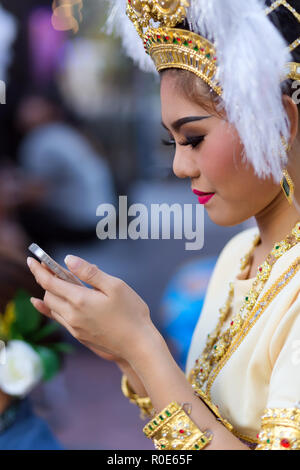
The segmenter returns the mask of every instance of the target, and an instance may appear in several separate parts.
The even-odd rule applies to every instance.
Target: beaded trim
[[[292,231],[280,242],[274,244],[274,247],[267,257],[264,263],[258,267],[257,274],[250,290],[245,297],[243,304],[238,312],[232,320],[229,327],[222,333],[222,327],[230,312],[234,289],[234,285],[230,281],[230,290],[224,307],[219,309],[220,315],[215,329],[208,335],[205,347],[199,358],[195,361],[195,365],[190,372],[189,377],[190,382],[194,384],[194,388],[200,388],[206,391],[213,369],[218,367],[222,360],[227,354],[241,332],[243,332],[248,320],[251,316],[255,306],[254,314],[260,304],[256,305],[259,297],[266,283],[270,276],[273,265],[281,256],[300,241],[300,222],[297,222]],[[249,261],[250,256],[259,240],[259,235],[255,235],[253,245],[250,251],[241,260],[241,269],[244,269]]]
[[[250,317],[242,329],[224,357],[217,365],[215,369],[210,374],[207,387],[207,392],[210,396],[210,391],[213,383],[220,371],[224,366],[229,359],[257,321],[269,305],[279,293],[288,283],[296,274],[300,268],[300,257],[298,257],[294,263],[288,268],[268,290],[264,295],[261,300],[255,308],[252,313]]]
[[[209,401],[212,402],[210,392],[214,381],[221,370],[263,312],[264,312],[270,303],[296,273],[300,267],[300,258],[297,258],[295,262],[282,274],[264,295],[254,308],[255,303],[251,297],[249,302],[253,305],[249,310],[249,314],[244,321],[239,324],[239,328],[229,344],[229,347],[220,355],[216,364],[211,366],[203,356],[204,352],[209,353],[207,349],[209,344],[212,349],[216,338],[219,344],[222,338],[219,338],[220,331],[229,309],[232,295],[233,284],[231,282],[229,296],[224,307],[220,311],[221,315],[219,320],[222,324],[217,326],[212,334],[208,336],[208,340],[204,350],[200,356],[195,362],[195,366],[191,370],[189,374],[188,379],[195,391],[201,389],[206,392]],[[300,223],[297,222],[290,234],[285,239],[280,242],[275,244],[273,249],[265,262],[258,269],[258,275],[266,282],[270,275],[271,267],[279,257],[300,241]],[[241,260],[241,268],[244,269],[248,262],[254,247]],[[234,430],[231,431],[238,437],[253,443],[258,442]],[[256,236],[253,243],[255,247],[258,240]],[[227,329],[221,336],[226,335]],[[270,265],[268,266],[267,259]]]
[[[262,417],[261,431],[257,435],[259,442],[255,450],[300,450],[300,408],[266,408]]]
[[[274,283],[267,292],[259,303],[248,322],[245,326],[245,328],[239,335],[235,342],[222,360],[211,373],[208,382],[207,389],[207,393],[210,398],[211,389],[214,382],[217,376],[235,351],[249,332],[261,315],[266,309],[270,303],[289,281],[300,269],[300,258],[298,258],[289,269],[278,279],[277,283]],[[233,429],[233,433],[239,437],[246,440],[250,442],[257,442],[257,441],[244,435]]]

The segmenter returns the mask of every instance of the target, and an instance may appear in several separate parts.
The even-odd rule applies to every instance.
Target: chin
[[[227,211],[221,209],[217,207],[212,208],[206,207],[207,213],[211,221],[220,226],[227,227],[235,226],[240,224],[244,222],[249,219],[253,215],[237,213],[231,210]]]

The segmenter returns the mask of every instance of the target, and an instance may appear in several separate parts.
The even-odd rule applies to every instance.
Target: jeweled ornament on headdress
[[[194,73],[209,85],[218,95],[222,95],[222,90],[216,78],[217,74],[217,59],[214,45],[208,40],[193,32],[175,27],[186,19],[187,11],[190,3],[186,0],[151,0],[147,1],[137,0],[128,0],[127,5],[127,15],[133,23],[139,35],[143,41],[146,53],[150,55],[155,65],[157,71],[169,68],[178,68],[188,70]],[[160,24],[153,26],[152,22],[157,22]]]
[[[160,21],[162,25],[169,27],[173,27],[184,20],[186,16],[186,9],[189,5],[188,0],[154,0],[150,1],[136,0],[128,0],[127,9],[129,15],[132,20],[137,22],[140,28],[149,26],[151,18],[156,21]]]

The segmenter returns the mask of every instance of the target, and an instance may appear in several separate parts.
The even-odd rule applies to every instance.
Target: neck
[[[8,395],[2,391],[0,389],[0,415],[8,408],[12,401],[12,397]]]
[[[269,253],[272,249],[275,243],[284,239],[291,231],[300,219],[300,215],[294,205],[290,205],[282,192],[262,211],[262,212],[255,216],[256,222],[258,226],[261,238],[260,251]]]

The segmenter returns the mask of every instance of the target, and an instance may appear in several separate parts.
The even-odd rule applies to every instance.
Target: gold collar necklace
[[[256,277],[252,285],[250,290],[246,295],[239,312],[233,318],[228,328],[221,334],[222,328],[230,313],[232,306],[232,302],[234,291],[234,282],[229,283],[229,291],[227,299],[223,307],[219,309],[220,314],[217,325],[212,333],[208,334],[206,345],[201,355],[196,361],[194,367],[189,374],[189,381],[193,384],[195,388],[205,390],[208,380],[211,371],[222,359],[228,350],[238,332],[240,332],[249,316],[265,284],[270,276],[272,268],[276,261],[286,252],[300,241],[300,220],[282,242],[276,243],[264,262],[258,267]],[[252,247],[246,255],[241,260],[241,273],[249,263],[253,252],[260,241],[260,235],[256,234],[252,243]]]

